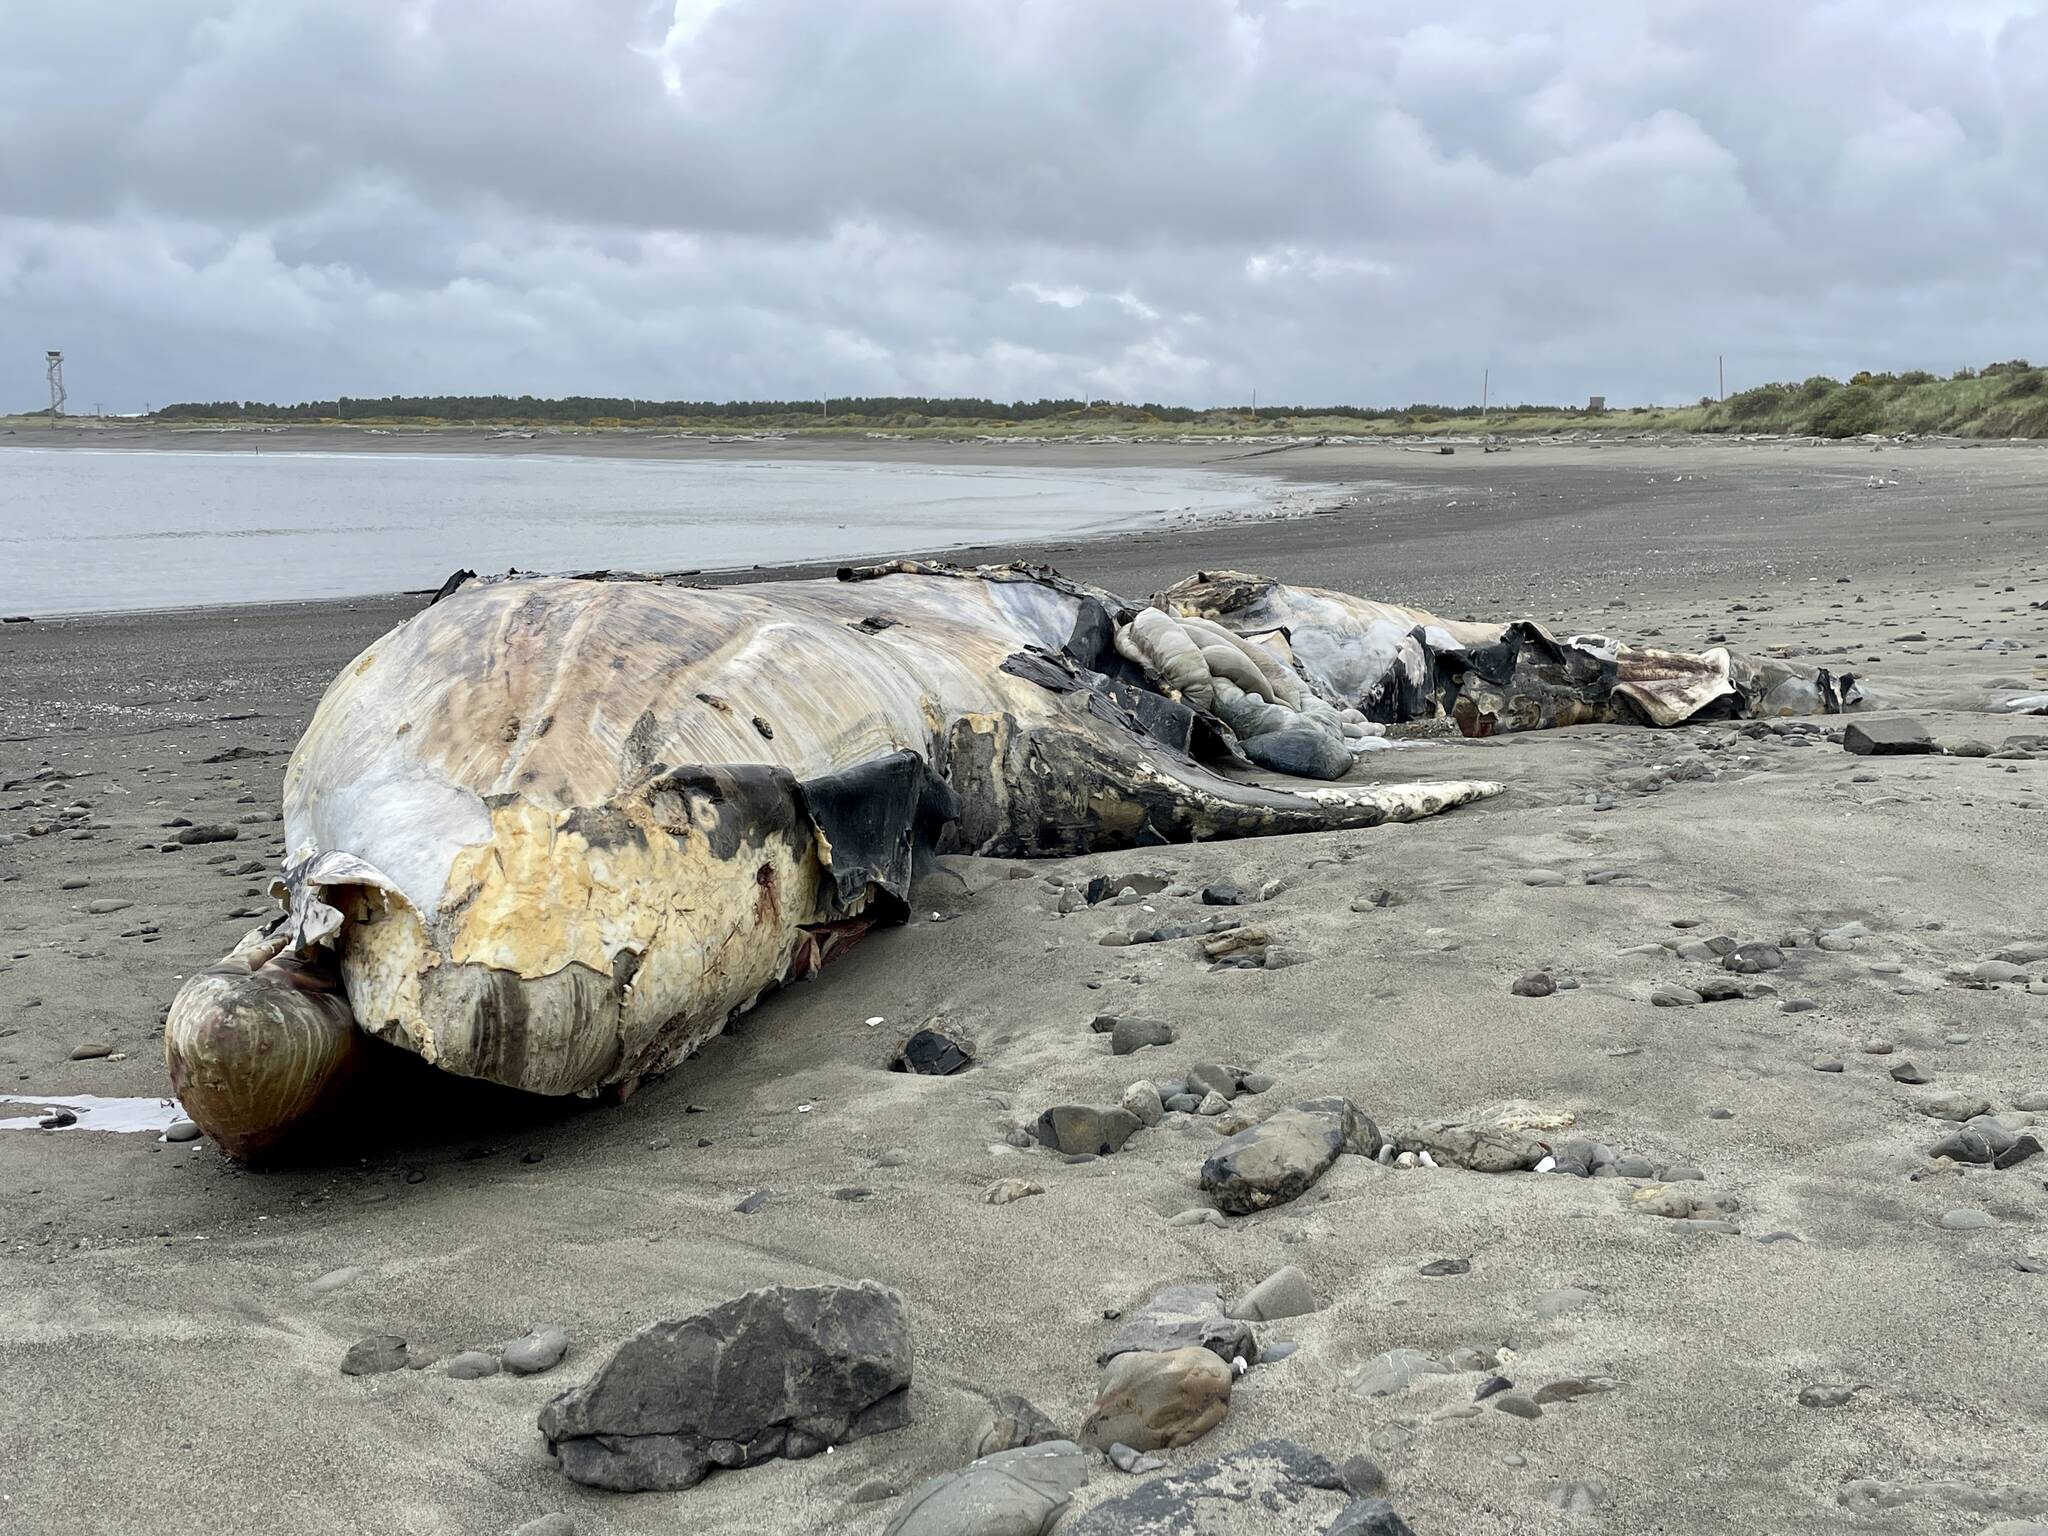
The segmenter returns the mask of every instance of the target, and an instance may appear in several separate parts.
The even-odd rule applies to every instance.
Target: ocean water
[[[973,543],[1069,536],[1167,523],[1177,517],[1256,508],[1286,494],[1272,482],[1242,475],[1155,469],[1054,470],[808,461],[662,461],[526,456],[0,448],[0,615],[36,615],[328,598],[437,587],[452,571],[702,570],[869,557]]]

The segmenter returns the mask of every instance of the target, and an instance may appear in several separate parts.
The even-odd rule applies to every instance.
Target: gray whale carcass
[[[180,991],[164,1029],[171,1080],[189,1115],[235,1155],[263,1153],[319,1108],[374,1035],[448,1071],[546,1095],[591,1094],[673,1066],[779,982],[808,975],[869,924],[901,918],[920,855],[939,850],[1022,856],[1376,824],[1425,816],[1499,791],[1491,782],[1273,787],[1244,779],[1230,728],[1164,689],[1117,644],[1135,609],[1037,567],[954,569],[901,562],[821,580],[703,589],[646,579],[522,577],[452,582],[433,604],[371,645],[330,686],[285,770],[286,916]],[[1321,706],[1317,720],[1341,737],[1345,713]]]

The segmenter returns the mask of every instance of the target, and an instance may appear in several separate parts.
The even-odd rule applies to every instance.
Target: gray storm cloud
[[[611,0],[134,0],[0,8],[0,410],[36,404],[43,347],[65,348],[77,400],[128,410],[173,399],[463,391],[702,398],[871,393],[1109,396],[1185,403],[1469,401],[1489,368],[1496,399],[1686,400],[1713,388],[1715,354],[1729,355],[1730,385],[1860,368],[1947,367],[2048,350],[2048,1],[1835,0],[1831,3],[1263,3],[1259,0],[682,0],[656,7]]]

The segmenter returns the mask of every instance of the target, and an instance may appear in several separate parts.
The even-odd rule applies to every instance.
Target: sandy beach
[[[1205,1281],[1234,1296],[1287,1264],[1305,1273],[1318,1310],[1257,1327],[1261,1346],[1300,1346],[1237,1383],[1223,1424],[1165,1460],[1176,1469],[1277,1435],[1384,1470],[1384,1494],[1419,1536],[1536,1532],[1975,1533],[2003,1519],[2048,1519],[2039,1321],[2048,1311],[2048,1155],[1998,1169],[1929,1158],[1964,1109],[2048,1141],[2048,719],[1995,712],[2011,696],[2048,691],[2048,448],[2018,445],[1671,442],[1420,452],[1406,446],[832,443],[828,452],[940,463],[1207,465],[1357,493],[1328,513],[951,556],[1034,559],[1138,598],[1198,569],[1233,568],[1483,618],[1523,616],[1682,647],[1772,648],[1857,675],[1957,754],[1866,758],[1842,750],[1839,719],[1421,740],[1365,759],[1362,778],[1498,778],[1506,794],[1411,826],[1018,863],[950,858],[919,890],[915,919],[766,1002],[687,1064],[615,1108],[421,1090],[362,1114],[330,1161],[260,1173],[148,1133],[0,1130],[0,1531],[500,1533],[559,1510],[582,1532],[882,1532],[909,1489],[968,1460],[994,1395],[1019,1392],[1071,1433],[1094,1402],[1103,1343],[1162,1284]],[[176,986],[268,913],[284,761],[330,677],[421,600],[392,597],[5,625],[0,642],[0,1094],[144,1097],[168,1093],[159,1022]],[[535,1426],[543,1401],[593,1372],[631,1331],[769,1285],[867,1279],[904,1294],[915,1348],[911,1425],[813,1458],[718,1474],[686,1493],[605,1495],[563,1479]],[[1007,1138],[1054,1103],[1114,1104],[1127,1085],[1212,1062],[1273,1077],[1242,1114],[1339,1094],[1391,1129],[1526,1099],[1658,1171],[1657,1180],[1393,1168],[1346,1156],[1302,1199],[1252,1217],[1186,1220],[1219,1118],[1172,1115],[1113,1156],[1075,1165]],[[1211,972],[1186,942],[1104,946],[1102,937],[1204,910],[1192,893],[1061,910],[1096,874],[1190,892],[1227,880],[1261,896],[1244,915],[1308,961],[1279,971]],[[569,1356],[543,1376],[341,1375],[349,1345],[385,1333],[444,1358],[544,1324],[569,1331]],[[1776,944],[1803,930],[1763,995],[1653,1007],[1651,991],[1726,974],[1675,946],[1721,936]],[[934,1019],[973,1041],[976,1065],[943,1079],[886,1071],[905,1035]],[[1357,1373],[1390,1350],[1494,1359],[1366,1398]],[[1524,1395],[1561,1381],[1601,1384],[1525,1418],[1473,1399],[1495,1367]],[[1171,1021],[1178,1042],[1118,1058],[1089,1022],[1105,1012]],[[1721,1223],[1645,1215],[1634,1191],[1662,1183],[1726,1198]],[[1076,1511],[1129,1491],[1136,1481],[1097,1459]],[[174,820],[235,825],[232,843],[175,849]],[[1509,993],[1535,970],[1578,983],[1544,998]],[[997,1206],[983,1191],[1012,1176],[1044,1192]],[[741,451],[614,439],[621,453]],[[2017,979],[1977,970],[2006,951]]]

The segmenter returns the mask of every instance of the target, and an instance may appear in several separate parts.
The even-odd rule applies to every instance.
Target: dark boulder
[[[852,1440],[902,1427],[907,1421],[912,1352],[902,1297],[894,1291],[865,1280],[856,1286],[772,1287],[756,1290],[689,1318],[652,1323],[627,1339],[590,1380],[549,1400],[538,1424],[565,1475],[582,1484],[621,1491],[688,1489],[714,1468],[745,1467],[776,1457],[803,1458]]]

